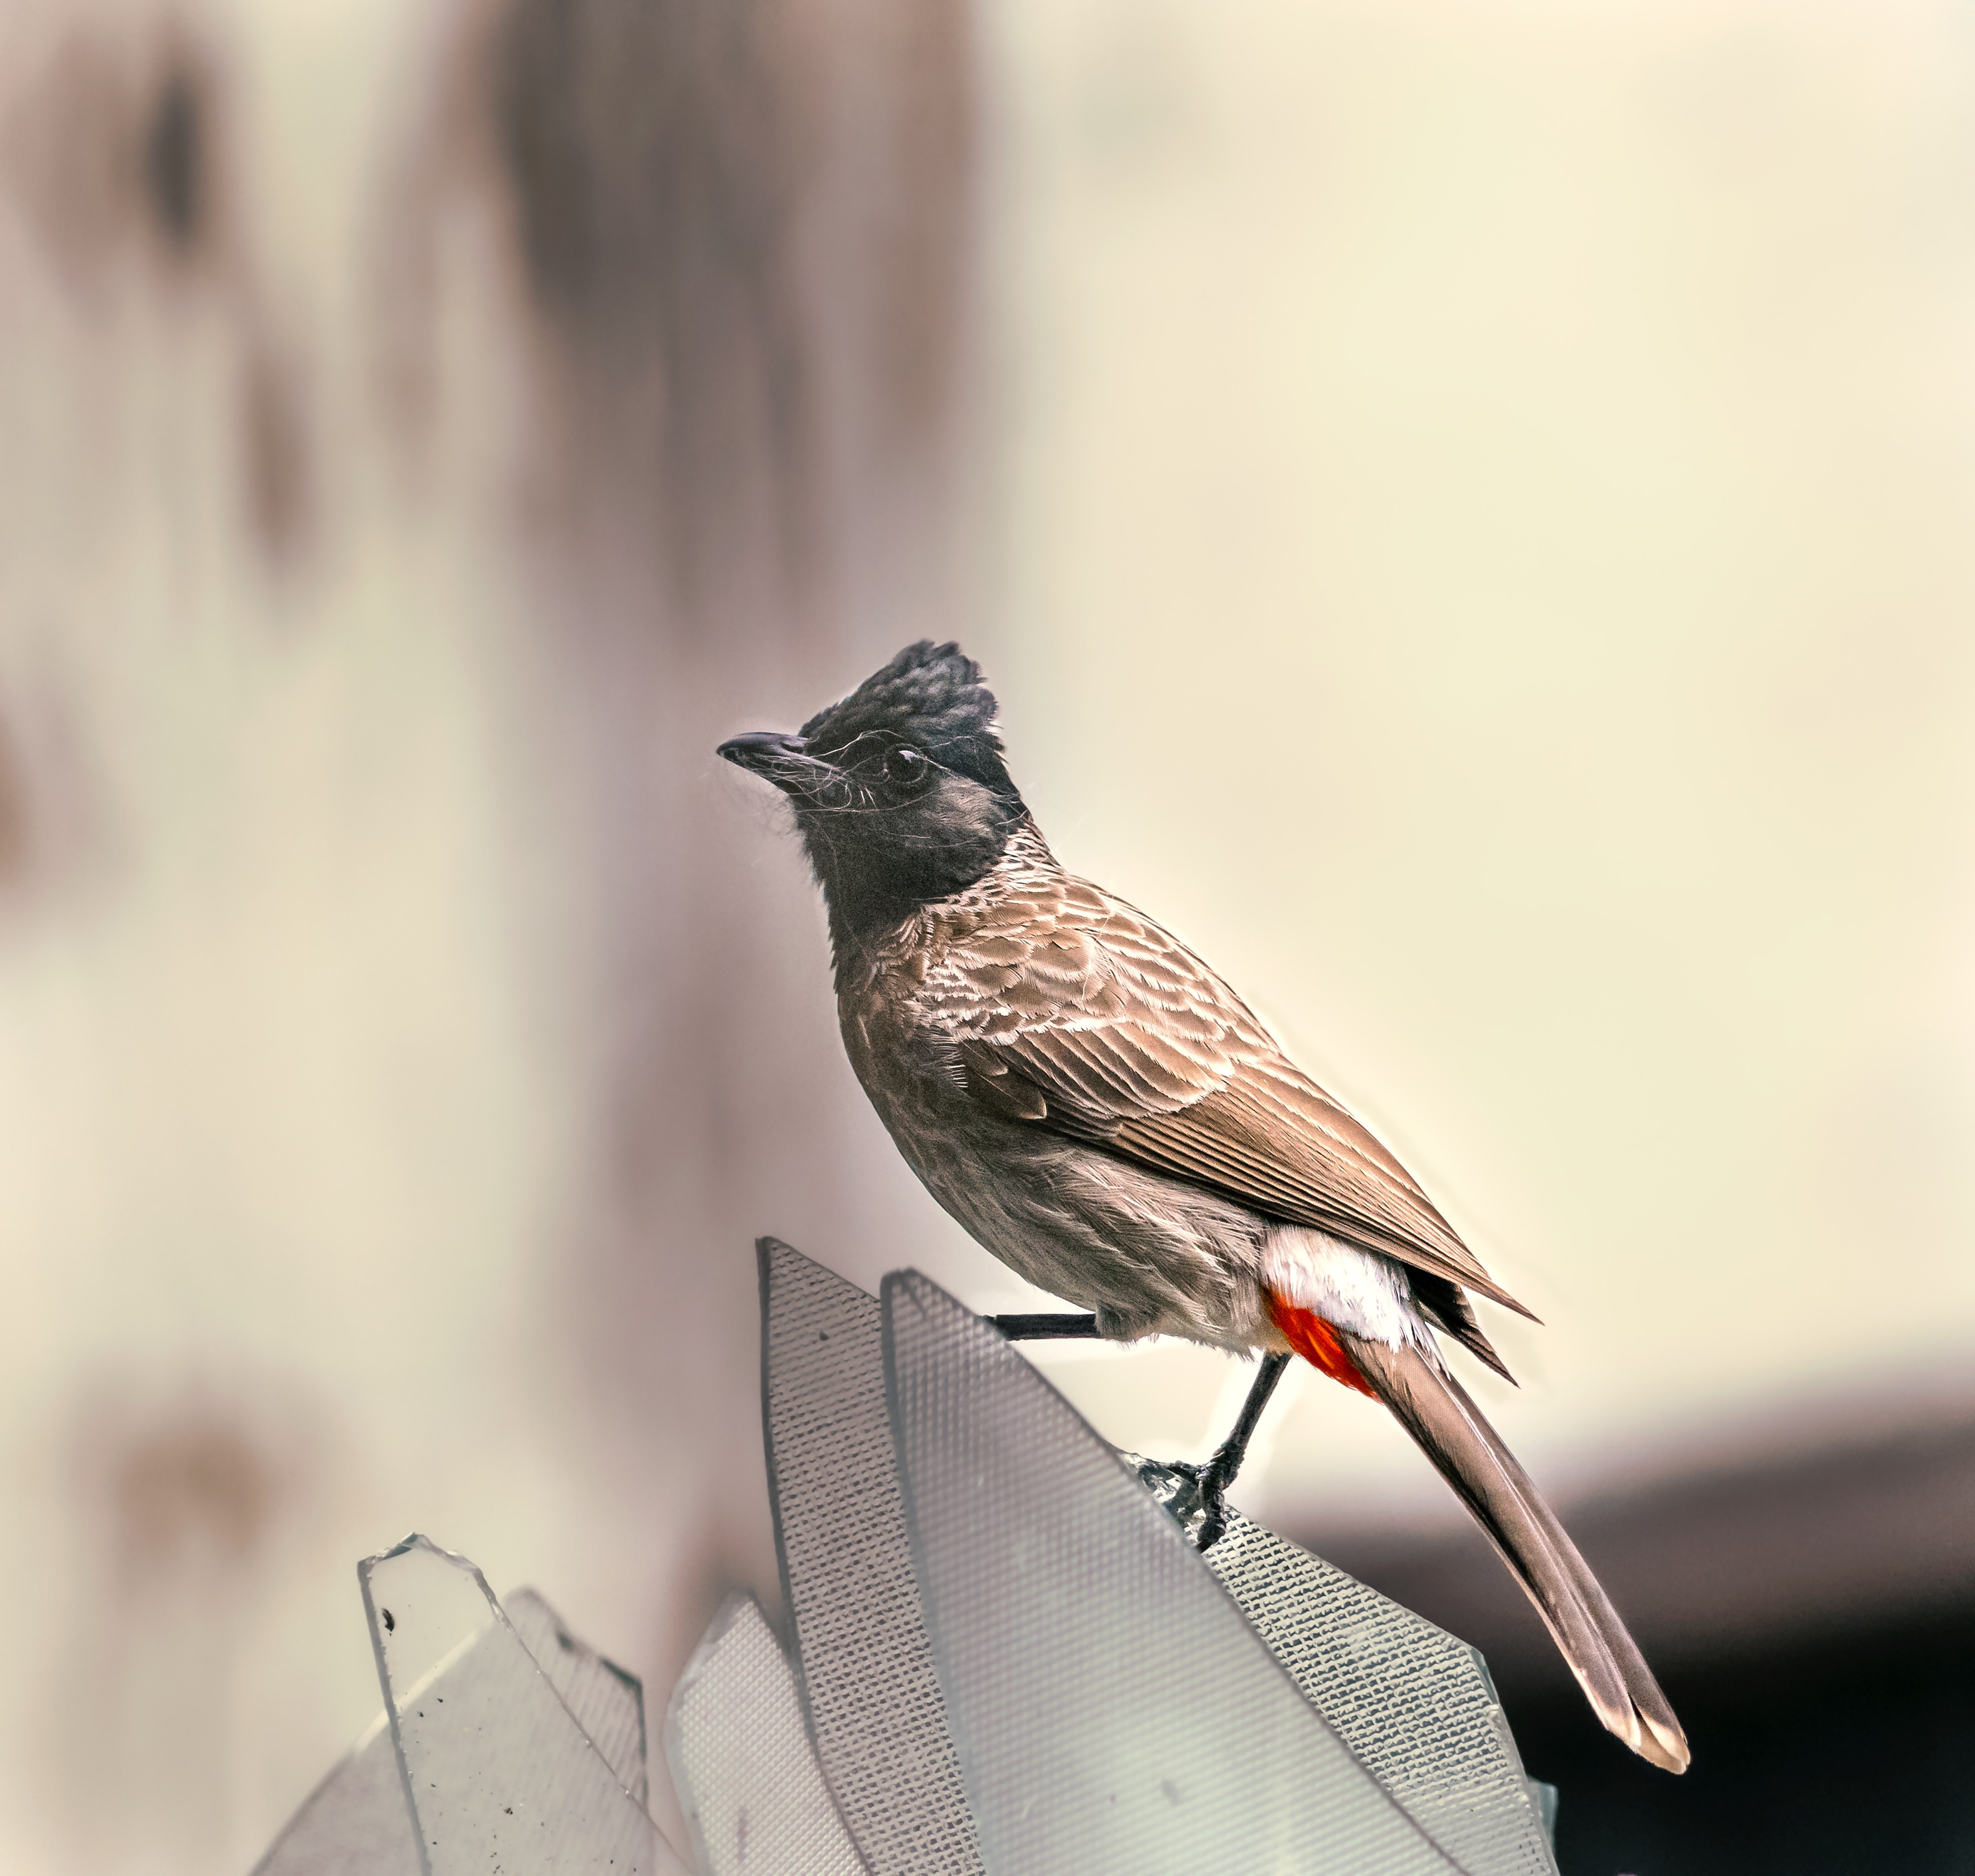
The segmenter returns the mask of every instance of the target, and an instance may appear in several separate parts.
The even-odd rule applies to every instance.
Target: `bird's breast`
[[[840,1025],[847,1056],[861,1086],[916,1169],[922,1134],[945,1135],[966,1129],[968,1107],[952,1045],[925,1018],[918,1004],[918,978],[908,967],[871,971],[863,981],[846,984],[839,992]]]

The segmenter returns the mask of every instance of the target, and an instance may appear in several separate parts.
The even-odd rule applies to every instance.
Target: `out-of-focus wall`
[[[1149,0],[993,8],[1006,557],[1001,590],[1017,770],[1063,858],[1172,922],[1273,1019],[1303,1060],[1382,1129],[1543,1327],[1489,1314],[1523,1388],[1477,1384],[1542,1477],[1572,1487],[1665,1460],[1824,1435],[1975,1367],[1975,560],[1969,554],[1975,454],[1975,41],[1948,5],[1248,4],[1208,11]],[[1267,1510],[1460,1515],[1384,1418],[1309,1375],[1273,1420]],[[1214,1357],[1177,1350],[1142,1356],[1044,1355],[1105,1423],[1199,1441],[1233,1405]]]
[[[964,528],[976,103],[967,15],[924,0],[493,0],[473,5],[63,3],[11,7],[0,25],[0,1223],[8,1303],[0,1330],[0,1590],[15,1614],[0,1713],[0,1866],[17,1870],[242,1870],[377,1705],[352,1565],[414,1526],[478,1558],[501,1588],[531,1580],[663,1694],[722,1589],[776,1583],[759,1452],[753,1235],[774,1228],[872,1281],[899,1255],[915,1192],[859,1107],[834,1037],[820,917],[777,814],[711,751],[734,729],[798,719],[912,636],[968,626]]]
[[[0,21],[0,1431],[10,1647],[0,1712],[0,1866],[54,1871],[243,1868],[376,1703],[350,1564],[414,1526],[545,1592],[659,1698],[722,1586],[774,1587],[758,1450],[751,1235],[772,1229],[865,1284],[911,1260],[987,1309],[1023,1293],[916,1191],[861,1102],[836,1047],[820,918],[777,811],[709,751],[734,729],[790,724],[922,632],[968,639],[1004,696],[1014,766],[1060,853],[1193,939],[1409,1159],[1545,1329],[1490,1317],[1523,1388],[1477,1388],[1543,1478],[1571,1490],[1819,1441],[1858,1415],[1925,1412],[1975,1349],[1969,641],[1975,47],[1944,5],[1324,5],[934,0],[18,0]],[[1241,1496],[1292,1530],[1456,1515],[1405,1442],[1355,1399],[1296,1382]],[[1155,1451],[1205,1447],[1246,1376],[1218,1356],[1168,1348],[1037,1354],[1106,1432]]]

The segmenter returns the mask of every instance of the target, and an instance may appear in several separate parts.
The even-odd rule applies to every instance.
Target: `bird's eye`
[[[896,789],[903,790],[916,784],[928,771],[927,759],[918,750],[905,745],[890,751],[885,758],[882,771],[886,781]]]

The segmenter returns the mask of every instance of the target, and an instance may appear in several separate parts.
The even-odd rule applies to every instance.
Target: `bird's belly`
[[[984,1112],[938,1076],[866,1076],[853,1053],[853,1063],[902,1155],[937,1201],[984,1247],[1035,1286],[1097,1315],[1104,1334],[1123,1339],[1165,1333],[1235,1349],[1282,1345],[1260,1289],[1260,1253],[1268,1222],[1237,1204],[1128,1164],[1096,1148]]]

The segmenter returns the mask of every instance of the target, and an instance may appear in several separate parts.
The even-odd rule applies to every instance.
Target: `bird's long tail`
[[[1530,1597],[1603,1724],[1641,1756],[1672,1773],[1684,1772],[1691,1759],[1688,1744],[1679,1722],[1621,1619],[1553,1512],[1465,1391],[1431,1356],[1411,1345],[1393,1347],[1338,1331],[1337,1338],[1368,1386],[1399,1421],[1464,1502]]]

